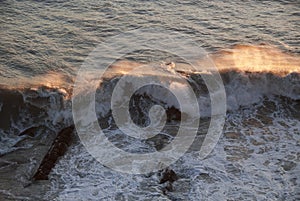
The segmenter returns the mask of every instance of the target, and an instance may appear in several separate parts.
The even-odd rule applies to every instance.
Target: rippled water
[[[299,53],[299,1],[248,1],[242,2],[238,1],[222,2],[200,1],[112,1],[33,1],[1,1],[0,11],[1,21],[1,61],[1,77],[17,77],[30,76],[53,71],[69,74],[73,74],[88,54],[96,45],[110,36],[130,30],[148,27],[161,27],[165,29],[177,31],[188,34],[192,38],[209,51],[227,47],[236,44],[255,44],[264,43],[273,44],[287,51]]]
[[[299,58],[300,6],[299,1],[209,1],[81,1],[21,1],[5,0],[0,2],[0,129],[0,200],[196,200],[300,200],[300,193],[300,129],[300,62]],[[180,178],[173,184],[174,192],[163,193],[164,185],[159,183],[158,174],[132,175],[119,173],[101,165],[89,154],[77,138],[49,175],[49,181],[31,181],[32,175],[59,130],[73,123],[70,96],[74,77],[87,56],[97,45],[115,35],[140,28],[157,28],[184,33],[208,51],[218,68],[224,71],[222,76],[227,96],[227,110],[226,121],[222,136],[213,152],[204,160],[197,159],[197,152],[207,130],[208,122],[206,118],[210,115],[209,98],[202,86],[197,74],[181,72],[181,76],[198,86],[200,90],[198,100],[203,117],[196,140],[190,151],[171,166]],[[109,80],[98,89],[96,108],[99,117],[107,115],[110,98],[116,79]],[[109,128],[107,135],[129,149],[146,149],[149,144],[142,142],[133,142],[122,135],[118,129]],[[133,57],[134,61],[122,61],[114,65],[121,74],[128,72],[132,66],[137,65],[140,60]],[[23,131],[33,126],[33,136],[19,136]],[[165,103],[172,102],[165,94],[157,94]],[[138,108],[145,114],[143,103],[136,103]],[[142,52],[140,58],[148,60],[148,53]],[[176,70],[183,71],[185,65],[176,65]],[[165,144],[158,141],[156,147]],[[136,114],[135,118],[139,119],[141,114]]]

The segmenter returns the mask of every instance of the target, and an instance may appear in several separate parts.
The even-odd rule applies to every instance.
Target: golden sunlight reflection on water
[[[300,56],[285,53],[274,47],[266,45],[236,45],[229,49],[225,49],[215,53],[209,54],[220,72],[224,72],[233,70],[236,71],[255,73],[271,73],[280,76],[285,76],[288,74],[293,72],[300,73]],[[58,72],[51,71],[45,74],[36,76],[31,78],[26,77],[3,80],[1,85],[7,88],[24,88],[45,86],[51,88],[58,88],[71,89],[74,83],[74,78]],[[111,65],[105,73],[105,77],[109,79],[115,76],[121,75],[132,74],[132,70],[137,67],[145,65],[134,61],[120,60]],[[190,66],[190,65],[182,63],[176,63],[174,70],[182,72],[189,72],[193,71]],[[148,71],[138,71],[144,75],[146,75]],[[200,68],[205,72],[205,65]],[[153,75],[156,72],[148,72],[148,73]],[[135,77],[139,75],[138,73],[134,73]],[[198,64],[201,65],[201,59]],[[96,72],[92,72],[93,75]]]
[[[256,46],[252,45],[237,45],[230,49],[223,50],[215,54],[211,55],[218,69],[223,70],[233,70],[252,72],[268,72],[279,75],[283,76],[293,72],[300,73],[300,60],[299,56],[294,55],[282,52],[277,48],[271,46],[265,45],[260,45]]]

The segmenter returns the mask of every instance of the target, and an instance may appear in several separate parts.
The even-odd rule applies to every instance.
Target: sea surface
[[[173,200],[287,200],[292,201],[300,199],[300,18],[300,2],[296,0],[267,1],[175,1],[154,0],[150,1],[83,1],[79,0],[71,1],[28,1],[0,0],[0,200]],[[125,75],[144,80],[150,75],[162,76],[157,72],[131,73],[134,67],[151,63],[171,76],[160,79],[163,84],[173,76],[178,76],[192,86],[198,102],[201,118],[195,141],[187,152],[169,167],[177,174],[178,178],[173,184],[173,190],[165,191],[165,184],[160,184],[160,175],[156,172],[145,174],[127,174],[115,171],[100,163],[88,152],[75,132],[74,138],[66,153],[59,159],[46,180],[34,181],[32,177],[60,130],[74,124],[72,109],[72,98],[89,93],[88,89],[74,94],[76,75],[93,50],[105,43],[115,44],[113,38],[125,33],[145,29],[164,30],[168,33],[181,33],[203,48],[220,73],[226,94],[226,113],[224,126],[220,138],[211,153],[205,159],[199,159],[198,154],[212,118],[211,97],[201,77],[207,71],[191,71],[188,63],[182,62],[171,48],[165,51],[136,49],[121,58],[115,56],[114,52],[106,52],[115,62],[110,66],[112,70],[108,71],[96,87],[95,106],[96,116],[108,139],[119,148],[128,152],[141,153],[158,151],[174,139],[180,125],[180,105],[170,93],[154,87],[144,88],[137,91],[130,100],[130,114],[133,122],[143,127],[151,123],[148,112],[151,106],[158,104],[167,109],[168,123],[158,137],[148,140],[137,140],[129,137],[117,127],[112,116],[110,101],[117,83]],[[132,40],[121,40],[124,47],[132,47]],[[170,86],[182,86],[181,82],[174,81]],[[184,94],[185,85],[176,89]],[[147,43],[147,37],[142,42]],[[129,90],[127,85],[123,90]]]

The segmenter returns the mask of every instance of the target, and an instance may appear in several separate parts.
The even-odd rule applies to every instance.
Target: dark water
[[[195,1],[11,1],[0,1],[0,166],[0,200],[198,200],[299,200],[300,196],[300,140],[300,62],[299,58],[300,6],[299,0],[291,1],[231,1],[227,2]],[[228,110],[222,136],[212,153],[205,160],[200,160],[196,157],[199,144],[195,143],[189,152],[170,166],[181,178],[174,183],[174,191],[164,195],[157,174],[143,175],[129,175],[116,172],[99,164],[86,150],[77,138],[66,154],[62,157],[49,175],[49,180],[32,182],[31,177],[48,149],[59,130],[73,123],[71,105],[72,87],[75,75],[87,56],[97,45],[115,35],[131,30],[156,27],[185,34],[198,43],[210,54],[216,65],[222,71],[221,75],[225,86]],[[200,94],[197,98],[202,116],[196,142],[201,142],[204,138],[208,123],[206,118],[210,115],[210,100],[207,93],[200,90],[203,84],[198,75],[184,71],[183,65],[176,65],[176,69],[182,77],[199,87]],[[98,88],[96,110],[102,123],[109,112],[110,97],[117,79],[108,79],[105,84]],[[150,144],[128,140],[118,129],[107,129],[107,136],[126,143],[127,149],[143,149]],[[137,62],[131,61],[121,61],[117,69],[122,74]],[[163,94],[156,93],[155,97],[162,97],[161,101],[167,104],[174,101]],[[136,103],[140,112],[146,114],[143,103]],[[25,129],[32,128],[32,135],[20,135]],[[148,55],[142,52],[139,57],[148,59]]]

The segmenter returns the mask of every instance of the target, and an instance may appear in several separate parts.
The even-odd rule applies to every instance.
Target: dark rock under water
[[[55,165],[59,157],[63,156],[72,142],[74,128],[74,124],[61,130],[58,134],[51,146],[49,150],[43,159],[39,167],[33,177],[34,180],[47,180],[50,172]]]
[[[160,184],[164,184],[166,183],[165,187],[162,190],[163,194],[166,195],[168,191],[171,192],[175,189],[173,189],[173,185],[172,183],[179,179],[178,175],[176,174],[174,170],[167,168],[161,173],[161,177],[159,183]]]
[[[168,168],[164,170],[162,174],[162,176],[159,183],[161,184],[167,182],[171,182],[171,183],[177,180],[178,178],[177,174],[171,169]]]

